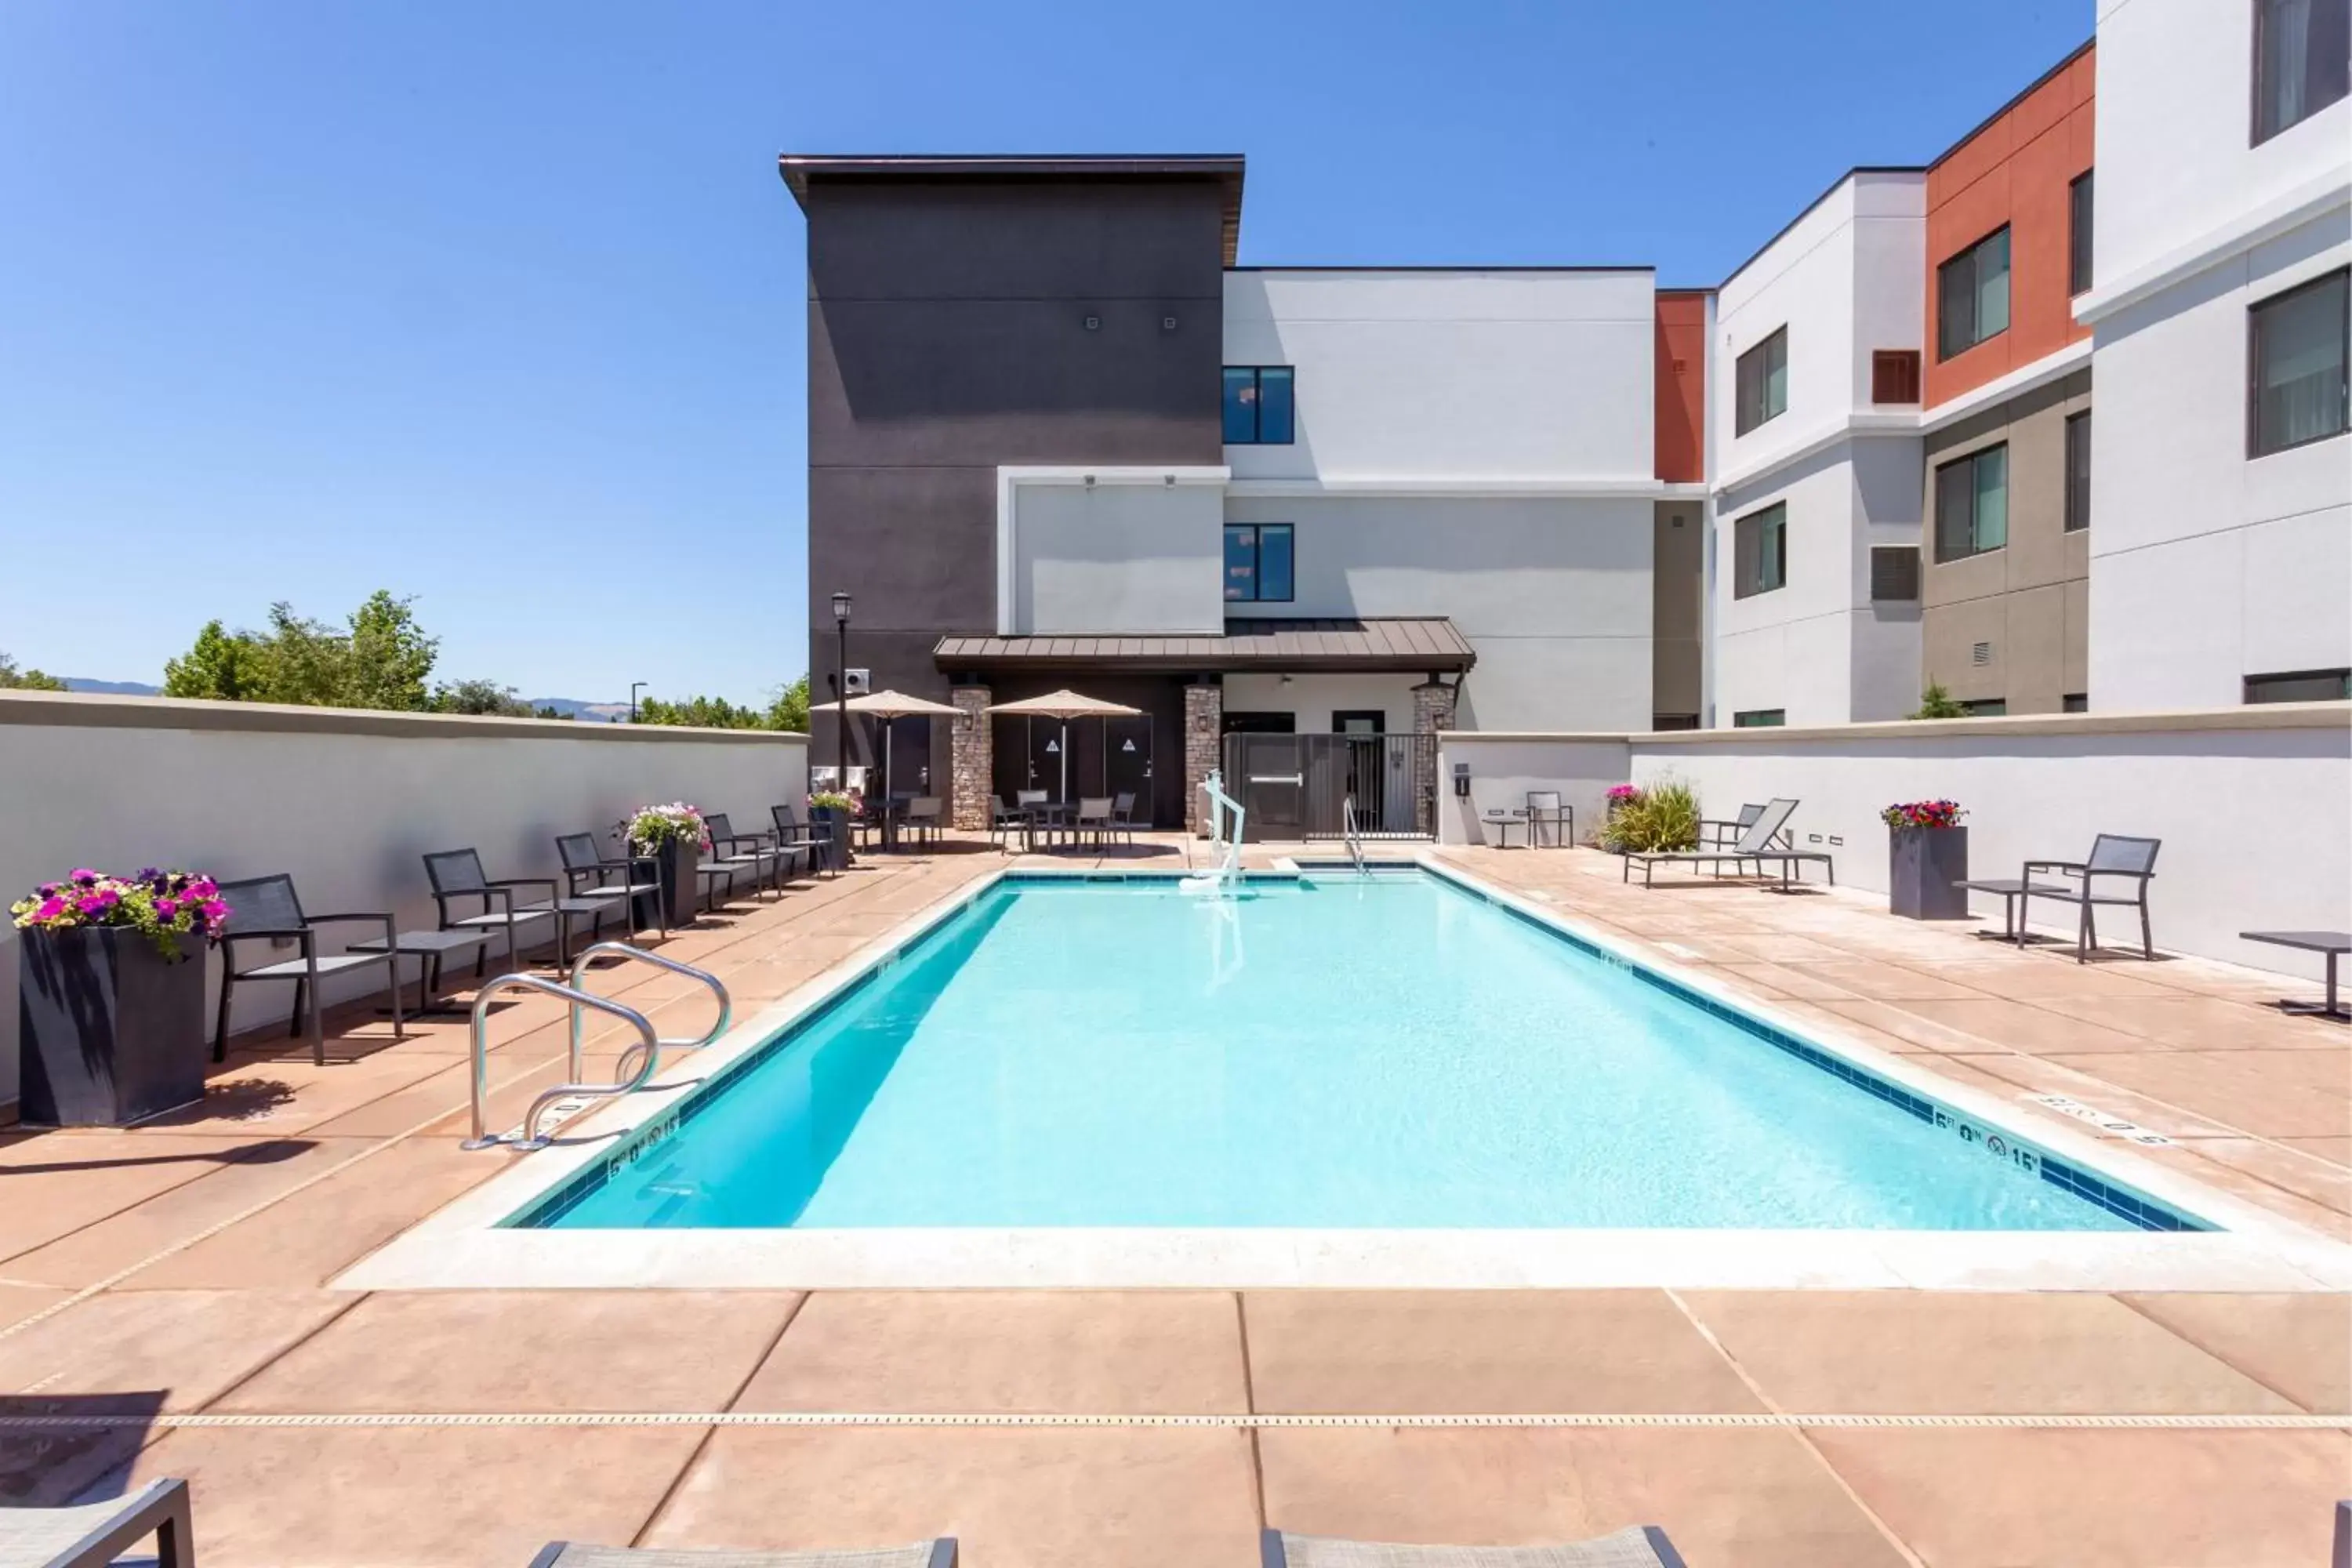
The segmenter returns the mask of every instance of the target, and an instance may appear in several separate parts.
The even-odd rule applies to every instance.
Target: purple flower
[[[184,890],[187,893],[199,899],[212,899],[217,892],[217,884],[209,876],[197,878],[188,882]]]
[[[131,879],[142,882],[152,882],[163,875],[158,868],[149,867],[139,870]]]
[[[94,870],[87,868],[78,868],[69,873],[68,880],[75,885],[86,888],[95,886],[99,879],[100,874]]]
[[[83,915],[95,916],[103,912],[110,906],[104,895],[93,893],[85,895],[77,900],[77,907]]]
[[[68,907],[65,900],[52,893],[38,905],[35,911],[35,919],[44,922],[55,921],[64,914]]]
[[[40,884],[37,889],[37,893],[43,898],[53,898],[59,890],[59,884],[53,882]]]
[[[155,910],[158,916],[163,920],[168,921],[174,919],[180,911],[180,906],[177,900],[168,895],[158,898],[155,904]]]

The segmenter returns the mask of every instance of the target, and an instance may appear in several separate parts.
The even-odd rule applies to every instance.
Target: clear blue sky
[[[443,643],[441,675],[489,677],[536,695],[614,698],[642,679],[660,693],[757,698],[804,665],[803,230],[773,165],[778,152],[1242,152],[1249,162],[1241,259],[1257,263],[1654,263],[1668,284],[1713,284],[1852,163],[1919,162],[1944,147],[2090,34],[2092,0],[1978,0],[1956,26],[1944,7],[1864,0],[1383,5],[691,4],[9,0],[0,6],[0,648],[58,674],[151,681],[209,616],[257,624],[274,598],[335,619],[378,585],[409,595]],[[651,583],[652,633],[625,630],[625,583]]]

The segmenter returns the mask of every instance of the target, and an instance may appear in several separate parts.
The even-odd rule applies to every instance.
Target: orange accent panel
[[[1704,453],[1706,291],[1658,292],[1655,296],[1654,444],[1655,477],[1664,481],[1699,481],[1705,478]]]
[[[2093,165],[2095,63],[2094,51],[2086,51],[1931,165],[1927,175],[1925,404],[1929,409],[2091,335],[2073,320],[2068,272],[2071,236],[2070,183]],[[2005,224],[2011,230],[2011,323],[2008,330],[1945,362],[1937,358],[1937,274],[1940,264]]]

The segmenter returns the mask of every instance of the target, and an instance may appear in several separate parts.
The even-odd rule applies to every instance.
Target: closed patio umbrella
[[[962,710],[950,705],[887,689],[883,691],[848,699],[845,706],[850,711],[885,719],[884,807],[887,818],[890,790],[890,756],[893,733],[888,721],[903,716],[960,716]]]
[[[1060,798],[1067,800],[1068,741],[1066,721],[1075,718],[1097,717],[1100,718],[1141,716],[1142,710],[1090,697],[1066,689],[1034,698],[992,705],[987,710],[992,714],[1008,714],[1056,719],[1063,724],[1059,748],[1061,773]]]

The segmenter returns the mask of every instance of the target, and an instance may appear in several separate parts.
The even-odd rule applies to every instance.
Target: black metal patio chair
[[[711,841],[715,864],[740,868],[752,874],[755,899],[761,885],[769,885],[781,898],[783,885],[782,868],[791,857],[772,845],[772,834],[757,833],[744,834],[734,831],[727,813],[706,813],[705,821]]]
[[[231,910],[220,936],[223,967],[212,1058],[223,1062],[234,987],[240,981],[290,981],[296,985],[288,1037],[301,1036],[306,1016],[315,1066],[325,1064],[320,983],[325,977],[379,964],[386,966],[395,1039],[404,1037],[396,954],[388,945],[397,925],[393,913],[373,911],[305,915],[290,874],[278,874],[220,883],[220,896]],[[387,944],[383,951],[321,954],[318,950],[318,931],[325,926],[349,923],[382,925]],[[296,957],[239,970],[236,960],[236,943],[254,941],[293,941],[299,952]]]
[[[2143,939],[2143,958],[2153,961],[2152,929],[2147,901],[2148,888],[2161,839],[2098,834],[2088,858],[2084,861],[2027,860],[2020,877],[2021,897],[2027,910],[2034,898],[2073,905],[2078,909],[2077,962],[2087,963],[2088,952],[2097,947],[2095,911],[2100,906],[2135,907],[2137,910]],[[2074,882],[2036,881],[2036,872],[2051,872],[2075,879]],[[2128,882],[2128,889],[2117,889],[2118,882]]]
[[[1573,806],[1565,803],[1559,790],[1527,791],[1527,817],[1530,847],[1540,847],[1544,845],[1544,828],[1551,828],[1553,847],[1573,847],[1575,837]]]
[[[566,897],[582,900],[612,900],[628,911],[623,924],[633,934],[653,924],[666,939],[669,934],[659,892],[657,865],[650,857],[607,858],[593,831],[558,836],[555,841],[566,882]],[[592,942],[601,932],[601,918],[592,931]]]
[[[474,930],[505,934],[509,965],[520,966],[520,942],[526,929],[555,917],[554,900],[559,897],[557,881],[548,878],[487,879],[477,849],[469,848],[426,853],[422,856],[436,906],[439,931]],[[518,903],[518,889],[544,889],[545,900],[534,903]],[[477,952],[477,978],[487,973],[488,942]],[[453,903],[461,910],[453,915]]]
[[[809,856],[812,871],[837,874],[842,865],[841,849],[845,847],[845,835],[835,835],[820,825],[801,823],[794,806],[782,803],[770,807],[779,846],[803,848]]]
[[[991,839],[1000,849],[1010,851],[1010,839],[1017,837],[1025,837],[1032,817],[1025,807],[1007,807],[1000,795],[992,795],[989,800],[990,815],[989,821]]]

